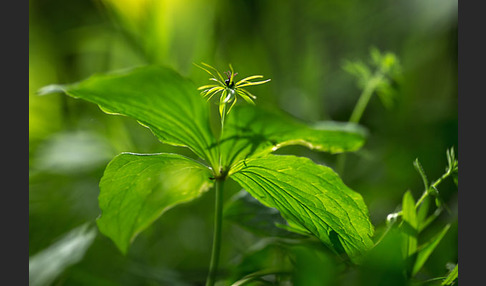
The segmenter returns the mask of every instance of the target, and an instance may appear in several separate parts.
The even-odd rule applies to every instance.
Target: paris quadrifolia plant
[[[251,81],[264,78],[260,75],[250,76],[237,81],[232,66],[224,78],[215,68],[203,63],[200,67],[210,74],[216,84],[197,87],[194,83],[170,68],[155,65],[145,66],[92,76],[85,80],[72,84],[46,86],[40,90],[40,94],[59,92],[97,104],[105,113],[128,116],[151,130],[161,143],[188,147],[195,155],[188,157],[172,153],[142,154],[125,152],[115,156],[107,166],[99,184],[100,193],[98,199],[101,213],[96,222],[100,232],[111,239],[122,253],[127,254],[130,245],[138,235],[156,221],[160,216],[173,207],[196,199],[211,190],[215,190],[214,235],[206,285],[211,285],[226,278],[218,269],[222,230],[222,217],[224,185],[227,180],[231,179],[241,186],[243,190],[267,207],[277,209],[285,220],[285,229],[314,237],[348,263],[359,264],[373,245],[372,239],[374,228],[370,221],[367,208],[361,195],[348,187],[333,169],[304,157],[271,154],[286,145],[301,145],[320,152],[339,153],[356,151],[365,143],[366,133],[359,125],[351,123],[341,124],[334,122],[302,122],[281,111],[259,107],[254,104],[256,97],[244,88],[266,83],[270,80]],[[215,95],[219,95],[219,113],[224,131],[216,136],[210,126],[210,107],[208,101]],[[238,96],[244,100],[237,103]]]

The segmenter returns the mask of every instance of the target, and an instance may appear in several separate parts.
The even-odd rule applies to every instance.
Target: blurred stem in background
[[[393,102],[393,91],[391,87],[392,81],[400,77],[400,68],[398,58],[392,53],[388,52],[382,53],[376,48],[370,48],[370,55],[371,58],[369,66],[360,61],[356,61],[352,62],[348,61],[344,63],[344,69],[351,74],[357,77],[358,84],[363,90],[354,108],[350,117],[349,122],[358,124],[361,119],[366,108],[373,94],[377,94],[380,98],[383,104],[388,108],[392,106]],[[337,172],[343,177],[346,159],[346,153],[338,156],[336,164]]]

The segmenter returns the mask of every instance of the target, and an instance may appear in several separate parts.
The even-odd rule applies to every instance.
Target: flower
[[[235,73],[230,63],[230,71],[225,72],[226,79],[213,67],[205,63],[200,63],[204,66],[195,65],[208,73],[213,77],[209,79],[217,82],[217,84],[205,85],[198,88],[198,90],[202,90],[201,95],[209,100],[216,94],[221,93],[219,107],[220,114],[222,118],[229,113],[237,101],[237,95],[241,96],[245,101],[251,104],[255,104],[253,100],[257,97],[241,87],[263,84],[271,80],[270,79],[251,82],[250,80],[258,79],[264,77],[261,75],[255,75],[247,77],[237,82],[234,82],[234,77],[239,73]],[[225,113],[226,105],[231,102],[231,104],[229,108]]]

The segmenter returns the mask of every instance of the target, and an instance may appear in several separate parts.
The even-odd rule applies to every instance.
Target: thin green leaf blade
[[[117,246],[122,252],[126,253],[129,245],[139,233],[146,228],[165,212],[176,205],[196,199],[211,187],[212,183],[209,179],[211,175],[208,168],[192,160],[177,154],[156,154],[146,155],[140,154],[122,153],[114,158],[107,167],[100,183],[99,206],[103,213],[97,221],[99,230],[114,241]]]
[[[338,153],[358,150],[364,144],[366,136],[366,131],[358,125],[333,122],[320,122],[312,124],[308,124],[300,121],[283,112],[271,111],[261,108],[253,106],[235,106],[226,119],[225,131],[224,136],[220,142],[223,156],[222,160],[225,167],[229,167],[238,162],[246,158],[263,156],[272,152],[284,146],[291,145],[302,145],[315,150],[333,153]]]
[[[422,179],[424,185],[424,189],[427,190],[429,189],[429,185],[427,177],[423,168],[421,164],[418,159],[417,157],[413,163],[414,168],[415,168],[420,175]]]
[[[410,191],[406,191],[404,195],[402,201],[402,217],[403,219],[402,228],[407,238],[406,243],[405,249],[406,256],[410,256],[414,254],[417,249],[418,226],[417,215],[415,207],[415,202],[412,195]]]
[[[458,278],[458,264],[456,264],[456,265],[453,269],[448,275],[444,281],[443,281],[441,285],[452,285],[454,281]]]
[[[438,245],[449,229],[450,228],[450,224],[448,224],[437,234],[427,243],[423,246],[422,246],[418,252],[417,258],[413,268],[412,275],[414,275],[418,273],[418,272],[423,266],[434,250]]]
[[[428,213],[430,208],[431,200],[431,199],[428,195],[422,202],[421,204],[416,211],[417,223],[418,227],[417,230],[419,234],[427,225],[427,220],[431,217],[428,217]]]
[[[160,141],[169,144],[189,147],[199,156],[212,163],[216,161],[215,139],[211,132],[209,125],[208,106],[197,90],[196,86],[190,80],[186,79],[171,69],[155,65],[153,66],[145,66],[104,74],[98,74],[76,84],[57,86],[47,86],[40,90],[39,94],[44,94],[62,91],[73,97],[82,99],[97,104],[105,112],[111,114],[125,115],[135,119],[141,124],[149,128]]]
[[[307,158],[291,156],[268,155],[264,157],[248,159],[237,165],[230,176],[246,190],[266,206],[273,207],[280,211],[285,219],[306,229],[335,251],[347,253],[353,262],[359,262],[361,258],[372,246],[373,226],[369,219],[367,208],[361,196],[346,186],[335,172],[328,167],[316,164]]]
[[[56,278],[64,272],[69,267],[81,261],[89,247],[91,246],[97,234],[96,228],[90,223],[86,223],[71,230],[60,238],[50,246],[29,258],[29,285],[34,286],[43,286],[52,285]]]

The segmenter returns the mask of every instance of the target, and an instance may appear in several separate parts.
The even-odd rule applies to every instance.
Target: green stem
[[[224,179],[218,178],[217,177],[215,185],[215,209],[214,226],[213,241],[209,272],[206,283],[206,286],[214,286],[219,262],[220,251],[221,245],[221,235],[222,217],[223,195],[223,191]]]
[[[437,188],[437,187],[441,182],[452,174],[453,173],[449,170],[445,173],[430,186],[429,189],[432,188]],[[426,189],[422,195],[417,202],[415,208],[418,208],[423,201],[429,194],[428,190]]]
[[[376,87],[376,83],[378,83],[382,80],[383,76],[381,73],[379,73],[373,77],[367,84],[365,88],[361,94],[355,107],[350,117],[349,122],[358,123],[360,120],[365,109],[371,98]]]
[[[221,173],[221,168],[223,168],[222,164],[222,160],[220,144],[223,137],[224,130],[224,126],[226,114],[226,103],[224,103],[222,113],[220,113],[221,127],[220,134],[218,140],[219,159],[219,167],[220,169],[216,171]]]
[[[349,122],[355,123],[359,122],[365,109],[371,98],[376,87],[376,83],[382,80],[383,75],[380,73],[378,73],[368,82],[363,91],[360,95],[357,103],[354,108],[349,120]],[[340,155],[337,159],[336,166],[337,171],[341,176],[344,175],[344,170],[346,158],[346,153]]]

